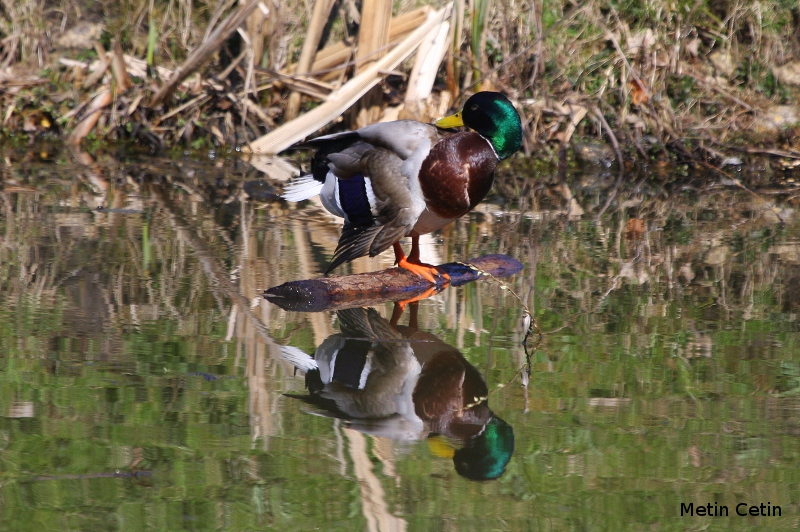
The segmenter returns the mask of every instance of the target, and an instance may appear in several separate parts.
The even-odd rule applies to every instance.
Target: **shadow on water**
[[[565,175],[534,167],[503,170],[494,197],[423,244],[423,259],[436,264],[489,254],[508,254],[526,267],[504,281],[536,318],[543,335],[526,387],[520,385],[525,329],[521,302],[490,279],[446,290],[412,306],[406,323],[389,303],[373,303],[372,308],[305,313],[284,310],[262,298],[265,288],[319,276],[336,247],[340,226],[312,202],[292,206],[279,200],[281,163],[262,174],[240,160],[93,157],[37,148],[4,157],[0,206],[0,526],[3,530],[147,528],[158,529],[524,529],[778,529],[794,527],[798,513],[800,409],[800,193],[791,175],[737,176],[750,192],[723,177],[663,167],[618,183],[616,174],[574,169]],[[680,516],[683,503],[730,507],[730,517]],[[740,503],[781,506],[782,516],[737,517],[733,509]],[[388,269],[391,260],[380,256],[346,265],[340,274]],[[468,482],[461,475],[472,477],[499,477],[491,482]]]

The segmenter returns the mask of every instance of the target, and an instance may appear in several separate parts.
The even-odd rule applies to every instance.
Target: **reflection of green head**
[[[493,417],[491,421],[486,425],[484,431],[473,440],[468,442],[465,447],[456,451],[453,457],[455,468],[459,475],[472,480],[489,480],[498,478],[503,474],[514,450],[514,435],[512,427],[500,418]]]

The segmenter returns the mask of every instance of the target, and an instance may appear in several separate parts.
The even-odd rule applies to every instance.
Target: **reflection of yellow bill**
[[[440,119],[435,122],[435,126],[442,128],[451,128],[460,127],[464,125],[462,118],[462,114],[463,113],[459,112],[454,114]]]
[[[427,439],[427,442],[430,450],[433,455],[443,458],[453,458],[455,450],[452,444],[447,439],[442,436],[435,436]]]

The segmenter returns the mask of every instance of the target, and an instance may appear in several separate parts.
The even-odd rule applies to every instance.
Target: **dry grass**
[[[48,45],[47,40],[48,36],[45,30],[44,7],[44,0],[1,0],[2,11],[5,16],[0,18],[0,33],[2,37],[3,53],[0,57],[3,66],[8,66],[17,58],[29,61],[34,61],[42,67]]]
[[[433,101],[445,89],[457,104],[476,89],[499,89],[517,101],[528,129],[526,152],[553,153],[577,136],[605,138],[624,158],[645,160],[673,156],[719,163],[732,140],[744,132],[763,131],[765,140],[784,154],[798,155],[793,129],[775,135],[763,117],[778,104],[791,104],[798,90],[775,73],[791,68],[800,56],[800,7],[790,0],[743,2],[731,0],[618,1],[553,4],[541,0],[496,2],[457,0],[451,18],[451,52],[441,64]],[[353,76],[367,59],[357,55],[361,16],[351,0],[338,3],[328,16],[313,15],[314,3],[286,3],[264,0],[232,37],[209,46],[215,55],[194,65],[161,109],[142,105],[173,76],[172,71],[154,75],[153,66],[186,72],[185,61],[239,5],[238,1],[139,0],[93,3],[0,0],[0,62],[6,69],[25,63],[50,68],[48,80],[56,85],[56,101],[41,104],[33,86],[15,90],[3,101],[2,128],[36,134],[48,129],[24,116],[23,110],[47,111],[55,124],[68,133],[84,117],[80,109],[98,89],[113,88],[115,78],[102,70],[92,80],[89,70],[55,64],[56,58],[102,56],[116,38],[128,58],[153,58],[147,75],[133,76],[134,88],[118,93],[92,133],[100,138],[136,138],[158,147],[180,144],[198,147],[211,143],[241,146],[270,131],[282,123],[288,95],[294,90],[288,116],[319,105],[330,92]],[[86,49],[59,50],[53,46],[80,22],[99,24],[104,30],[101,47],[92,42]],[[301,69],[310,73],[299,77],[294,66],[300,57],[310,20],[320,49],[331,50],[326,63],[310,60],[307,48]],[[390,75],[383,85],[383,107],[403,102],[404,78]],[[394,17],[417,6],[411,0],[393,8]],[[87,94],[74,94],[71,84],[85,83]],[[412,65],[405,64],[400,73],[406,75]],[[444,5],[443,0],[433,0],[434,8]],[[388,5],[386,0],[369,5]]]

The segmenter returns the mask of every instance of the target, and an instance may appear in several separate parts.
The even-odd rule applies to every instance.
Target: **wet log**
[[[264,292],[264,298],[286,310],[312,312],[376,305],[389,301],[399,301],[413,298],[426,292],[432,286],[427,281],[406,270],[395,267],[382,271],[350,275],[326,277],[308,280],[291,281],[268,289]],[[491,254],[470,260],[467,264],[473,265],[475,269],[461,263],[447,263],[436,267],[450,276],[452,286],[459,286],[476,280],[483,276],[481,272],[485,272],[499,278],[506,277],[518,272],[524,267],[521,263],[509,256],[500,254]]]

